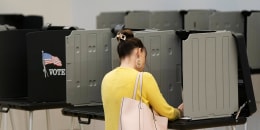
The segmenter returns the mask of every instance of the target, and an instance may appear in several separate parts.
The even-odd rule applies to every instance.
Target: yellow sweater
[[[105,129],[108,130],[118,130],[118,125],[120,113],[120,108],[121,102],[123,97],[127,97],[132,98],[133,93],[134,89],[134,84],[138,73],[135,69],[119,67],[106,74],[102,82],[102,87],[101,91],[104,110],[105,116]],[[180,113],[178,109],[174,108],[168,104],[162,95],[156,82],[154,78],[150,73],[144,72],[143,77],[143,90],[142,101],[146,104],[152,107],[157,113],[170,119],[171,120],[177,119],[180,115]],[[136,99],[140,100],[140,91],[138,88],[137,93],[137,97]]]

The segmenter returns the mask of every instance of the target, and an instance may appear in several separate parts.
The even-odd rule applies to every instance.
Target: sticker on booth
[[[62,67],[62,63],[60,59],[58,58],[60,57],[54,56],[52,54],[44,52],[43,50],[42,53],[42,59],[43,71],[45,78],[49,77],[50,76],[59,76],[67,74],[65,73],[65,69],[55,69],[57,68],[48,69],[48,72],[46,68],[47,65],[51,65],[51,64],[57,67]]]

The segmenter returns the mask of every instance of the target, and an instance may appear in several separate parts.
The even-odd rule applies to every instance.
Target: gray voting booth
[[[134,12],[129,12],[125,17],[125,27],[127,28],[140,29],[149,28],[149,22],[151,13],[148,11],[132,11]]]
[[[163,95],[168,103],[176,107],[182,102],[181,95],[182,91],[181,64],[181,41],[175,33],[175,31],[136,31],[134,33],[135,37],[139,38],[144,44],[147,50],[147,65],[144,70],[152,73],[156,80],[158,84]],[[116,50],[118,43],[114,37],[112,40],[112,68],[119,66],[119,58]]]
[[[231,32],[218,32],[214,33],[190,34],[187,40],[183,40],[183,102],[185,107],[184,112],[184,116],[187,116],[193,119],[200,119],[221,117],[230,116],[238,110],[238,65],[236,43],[233,37]]]
[[[260,13],[258,12],[252,12],[250,13],[252,14],[245,18],[245,16],[240,12],[215,12],[210,16],[209,23],[209,29],[212,30],[226,30],[238,33],[242,33],[242,34],[246,35],[248,56],[249,63],[250,67],[254,70],[256,69],[260,70],[260,62],[257,57],[260,53],[259,54],[260,45],[258,44],[259,38],[258,34],[260,18]]]
[[[236,11],[230,12],[223,12],[212,10],[188,10],[184,16],[184,26],[185,30],[226,30],[238,33],[243,33],[245,32],[244,23],[245,22],[244,17],[241,13],[241,12]]]
[[[4,25],[0,25],[0,31],[6,31],[7,29],[8,28]]]
[[[97,29],[110,28],[114,27],[116,25],[120,24],[124,24],[124,18],[126,14],[126,12],[103,12],[99,14],[96,18],[96,23]]]
[[[183,28],[183,19],[181,13],[178,11],[152,11],[150,17],[150,28],[158,29],[163,30],[182,30]]]
[[[183,81],[184,92],[183,93],[183,101],[185,106],[184,115],[189,117],[192,119],[184,119],[173,121],[169,121],[168,128],[181,129],[194,129],[244,124],[249,116],[256,112],[256,107],[248,63],[244,37],[240,34],[237,34],[225,31],[221,31],[217,32],[213,31],[191,31],[187,32],[183,31],[138,31],[133,33],[143,41],[147,49],[149,58],[147,59],[148,65],[152,66],[147,69],[148,71],[154,68],[161,71],[170,66],[163,68],[157,66],[163,66],[165,57],[169,59],[174,58],[166,55],[174,55],[178,56],[179,52],[173,53],[172,48],[177,47],[176,51],[180,50],[181,41],[178,39],[182,39]],[[93,106],[79,107],[75,109],[63,109],[63,113],[79,117],[79,122],[82,123],[89,124],[91,119],[104,119],[103,110],[102,106]],[[116,68],[119,62],[118,56],[115,57],[117,42],[114,37],[112,40],[112,58],[114,63],[117,63],[112,66]],[[165,86],[160,86],[163,94],[169,103],[176,102],[177,100],[173,98],[169,99],[165,93],[166,88],[161,88]],[[166,63],[174,66],[180,60],[177,58],[174,64],[171,60]],[[81,116],[89,119],[85,122],[80,119]],[[158,75],[158,70],[153,70],[154,76]],[[164,74],[173,73],[178,74],[178,72],[169,71]],[[168,81],[159,76],[159,81],[165,80],[166,83]],[[173,91],[172,95],[173,95],[179,92]],[[171,42],[171,46],[169,43],[167,39]],[[153,61],[157,61],[155,65]],[[175,79],[174,75],[171,79]]]
[[[150,29],[169,30],[179,30],[183,29],[183,19],[181,13],[178,11],[155,11],[151,12],[145,11],[132,11],[134,12],[129,12],[125,17],[125,24],[126,28],[141,29]]]
[[[209,19],[210,15],[211,15],[215,12],[217,11],[214,10],[188,10],[184,16],[184,29],[187,30],[209,30]]]
[[[244,33],[244,24],[245,20],[244,17],[241,12],[237,11],[238,12],[233,11],[235,12],[216,12],[212,13],[209,17],[209,30],[226,30],[238,33]]]
[[[111,43],[110,43],[112,35],[109,29],[102,29],[100,30],[81,30],[73,31],[70,35],[66,37],[66,66],[67,74],[66,72],[67,88],[67,103],[72,103],[70,104],[77,105],[95,103],[101,103],[101,83],[103,78],[105,74],[111,70]]]
[[[0,31],[4,31],[17,29],[13,26],[5,25],[0,25]]]
[[[259,43],[260,39],[259,35],[260,29],[260,12],[252,12],[250,16],[247,17],[247,49],[249,64],[252,69],[256,69],[260,70],[260,62],[259,58],[260,52],[260,45]]]

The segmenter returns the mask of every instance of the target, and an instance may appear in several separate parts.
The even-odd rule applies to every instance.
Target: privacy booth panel
[[[184,16],[184,29],[187,30],[209,30],[209,19],[210,15],[211,15],[215,12],[217,11],[214,10],[188,10]]]
[[[0,56],[2,60],[2,61],[0,65],[0,98],[16,98],[27,97],[27,64],[26,39],[26,35],[27,33],[35,31],[36,30],[12,30],[10,31],[0,31]]]
[[[28,99],[37,102],[65,102],[66,98],[66,70],[65,47],[65,36],[68,36],[71,32],[71,30],[48,30],[44,31],[41,31],[27,34],[27,54],[28,64],[27,62],[28,70]]]
[[[86,104],[101,103],[101,83],[104,75],[112,69],[111,64],[111,42],[112,34],[109,29],[101,29],[99,30],[83,30],[73,31],[70,35],[66,37],[66,64],[67,74],[66,78],[67,102],[74,105]]]
[[[252,12],[252,13],[247,19],[247,50],[249,62],[251,68],[254,69],[260,70],[260,62],[259,58],[260,52],[260,45],[259,43],[260,39],[259,35],[260,29],[260,12]],[[259,74],[259,71],[258,72]]]
[[[186,108],[184,111],[184,116],[188,116],[194,119],[199,119],[217,117],[222,117],[229,116],[238,110],[238,66],[237,53],[235,41],[232,36],[231,32],[221,32],[217,33],[190,34],[188,39],[183,41],[183,89],[184,104]]]
[[[145,69],[145,71],[150,72],[155,78],[158,84],[163,95],[168,103],[176,107],[182,102],[182,89],[181,66],[181,41],[175,33],[175,31],[136,31],[134,33],[135,37],[140,38],[147,50],[147,58]],[[116,50],[118,42],[114,37],[112,40],[112,67],[115,68],[120,65],[120,61]]]
[[[96,25],[97,29],[112,28],[119,24],[124,24],[124,18],[126,14],[126,12],[101,12],[96,18]]]

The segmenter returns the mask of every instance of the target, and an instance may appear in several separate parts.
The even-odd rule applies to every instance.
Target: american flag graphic
[[[44,65],[53,64],[57,66],[62,66],[62,62],[61,61],[58,57],[54,56],[50,55],[52,54],[47,53],[43,53],[42,56],[43,61]]]

